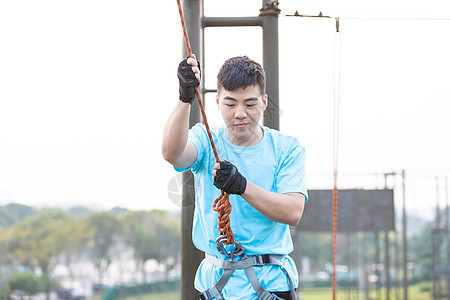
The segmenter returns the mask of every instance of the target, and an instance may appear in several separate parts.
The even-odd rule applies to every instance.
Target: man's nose
[[[236,118],[241,119],[246,117],[247,115],[246,109],[245,106],[238,105],[236,108],[235,115]]]

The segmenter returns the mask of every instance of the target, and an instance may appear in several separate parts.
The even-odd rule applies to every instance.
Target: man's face
[[[259,126],[259,122],[263,112],[266,108],[267,104],[267,96],[262,94],[259,86],[249,86],[245,88],[240,88],[234,91],[228,91],[223,88],[221,88],[216,96],[216,101],[224,121],[227,128],[227,136],[230,141],[238,145],[247,145],[259,142],[259,141],[262,136],[262,131]]]

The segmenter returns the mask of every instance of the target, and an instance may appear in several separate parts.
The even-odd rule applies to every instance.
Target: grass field
[[[332,300],[332,293],[331,289],[311,289],[303,291],[300,299],[305,300]],[[408,293],[408,300],[428,300],[432,299],[430,292],[423,292],[420,285],[409,286]],[[342,291],[338,290],[336,296],[336,300],[357,299],[365,299],[365,295],[364,291],[359,292],[359,297],[357,297],[355,292],[352,294],[344,290]],[[386,300],[386,290],[381,288],[380,292],[381,296],[379,300]],[[372,290],[369,294],[369,299],[377,299],[376,291]],[[391,289],[390,299],[397,299],[394,291]],[[399,290],[398,293],[401,300],[403,297],[403,290]]]
[[[298,299],[307,300],[332,300],[332,293],[331,289],[307,289],[302,292],[302,296]],[[127,297],[123,299],[130,300],[158,300],[162,299],[167,300],[180,300],[181,298],[179,292],[167,292],[169,293],[149,294],[143,295],[140,297]],[[408,300],[427,300],[432,299],[430,292],[425,292],[420,288],[424,285],[419,284],[418,285],[410,286],[408,290]],[[355,299],[357,298],[355,294],[349,295],[348,291],[341,291],[339,289],[336,296],[337,300]],[[381,298],[378,300],[386,300],[386,294],[385,290],[381,290]],[[369,295],[369,299],[376,299],[375,291],[371,291]],[[394,292],[395,291],[391,291],[391,299],[396,299]],[[357,299],[364,299],[364,292],[360,292],[360,297]],[[400,298],[403,298],[402,290],[399,290]]]

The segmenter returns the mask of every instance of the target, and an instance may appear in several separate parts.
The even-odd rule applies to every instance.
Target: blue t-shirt
[[[237,146],[230,142],[226,136],[226,126],[212,128],[212,134],[219,158],[230,162],[236,166],[241,174],[248,180],[266,190],[278,193],[303,193],[307,199],[305,168],[305,150],[296,139],[269,128],[263,127],[263,138],[257,145],[246,147]],[[225,256],[219,253],[216,247],[216,238],[220,235],[217,226],[217,219],[218,213],[212,209],[213,202],[220,194],[220,190],[213,185],[212,174],[215,158],[208,139],[205,126],[199,123],[190,129],[188,140],[194,144],[197,150],[197,159],[190,168],[174,168],[178,171],[193,170],[195,181],[195,191],[196,199],[192,231],[194,245],[199,249],[217,258],[225,259]],[[241,242],[245,249],[245,255],[250,256],[260,254],[271,254],[286,255],[293,251],[293,246],[288,225],[272,221],[260,213],[249,204],[239,195],[230,195],[229,199],[232,206],[232,211],[230,215],[230,224],[233,231],[235,240]],[[222,292],[225,299],[256,299],[257,295],[252,287],[244,270],[236,270],[225,286]],[[254,267],[257,277],[263,288],[269,291],[289,291],[289,286],[287,278],[279,266],[268,265],[261,267]],[[214,286],[224,271],[203,260],[198,269],[195,281],[195,288],[202,292]],[[283,265],[294,281],[294,285],[298,287],[298,276],[295,264],[290,257],[282,258]]]

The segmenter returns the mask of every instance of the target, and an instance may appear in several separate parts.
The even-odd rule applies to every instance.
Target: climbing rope
[[[218,212],[218,229],[221,236],[226,236],[226,241],[224,241],[224,244],[229,245],[235,243],[233,233],[230,226],[230,218],[229,216],[232,210],[232,207],[229,201],[229,194],[221,190],[221,195],[214,200],[213,205],[213,210]],[[204,107],[202,102],[200,93],[198,87],[196,87],[195,90],[203,121],[206,128],[207,133],[215,158],[216,162],[220,162],[217,152],[212,136],[210,128],[207,119]],[[187,51],[189,57],[194,58],[190,45],[181,4],[181,0],[177,0],[178,8],[185,42]]]
[[[333,262],[332,285],[332,299],[336,300],[336,242],[337,228],[338,190],[337,186],[338,168],[338,157],[339,135],[339,125],[340,103],[340,89],[341,67],[341,38],[339,28],[339,18],[336,18],[336,28],[334,44],[334,100],[333,98],[334,106],[334,117],[333,140],[333,177],[334,181],[333,194],[333,203],[332,207],[333,213],[332,219],[333,223],[333,240],[332,244],[333,250]]]

